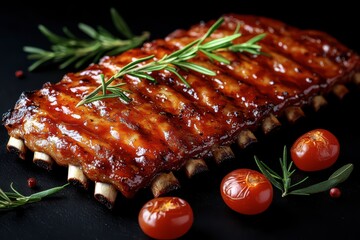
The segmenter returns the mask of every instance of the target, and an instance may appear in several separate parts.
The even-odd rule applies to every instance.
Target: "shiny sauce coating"
[[[41,90],[22,94],[12,111],[4,115],[3,122],[11,136],[24,140],[30,150],[47,153],[60,165],[66,166],[70,164],[80,166],[89,179],[113,184],[125,197],[131,197],[140,189],[148,186],[158,173],[180,169],[189,158],[209,156],[212,146],[232,144],[240,132],[245,129],[255,130],[269,113],[279,116],[286,107],[295,105],[300,106],[309,103],[314,96],[327,93],[335,83],[350,81],[350,77],[359,69],[359,56],[332,37],[322,32],[311,30],[301,30],[272,19],[254,16],[229,15],[224,15],[225,21],[221,27],[212,34],[211,39],[232,35],[239,22],[242,36],[233,42],[238,43],[244,42],[261,33],[266,33],[266,37],[260,41],[264,55],[255,55],[225,51],[219,53],[231,61],[229,65],[213,62],[201,54],[190,61],[217,72],[216,76],[208,76],[190,71],[178,70],[192,87],[188,88],[172,73],[165,70],[151,73],[157,83],[129,76],[117,80],[113,83],[126,82],[125,88],[130,91],[131,102],[127,103],[117,98],[96,101],[79,107],[75,107],[80,100],[101,84],[100,73],[109,79],[114,73],[133,60],[153,54],[158,59],[201,37],[215,21],[194,25],[188,30],[177,30],[165,38],[146,43],[140,48],[130,50],[117,56],[103,58],[99,64],[93,64],[81,72],[66,74],[61,81],[55,84],[46,83]]]

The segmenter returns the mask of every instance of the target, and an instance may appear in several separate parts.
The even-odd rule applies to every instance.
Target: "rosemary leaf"
[[[209,29],[205,35],[201,38],[197,44],[199,45],[212,34],[215,30],[219,28],[220,26],[224,21],[224,19],[223,18],[219,18]]]
[[[290,188],[292,188],[298,185],[299,185],[307,180],[309,177],[306,177],[296,183],[291,185]]]
[[[0,188],[0,195],[1,203],[6,204],[4,203],[9,202],[11,201],[8,195]]]
[[[45,197],[49,196],[61,190],[66,187],[69,183],[65,184],[62,186],[56,187],[29,195],[30,196],[25,196],[20,193],[13,187],[13,183],[11,183],[10,187],[12,191],[13,192],[4,192],[0,187],[0,211],[5,211],[13,209],[27,204],[36,202],[41,200]]]
[[[153,55],[149,55],[151,56],[144,57],[136,60],[130,63],[125,66],[116,74],[113,76],[117,76],[114,78],[116,78],[120,77],[122,73],[130,70],[131,69],[135,68],[138,64],[146,61],[153,58],[155,56]]]
[[[223,57],[215,53],[218,51],[222,51],[226,50],[235,51],[241,50],[242,51],[252,52],[259,55],[261,47],[255,43],[264,37],[262,35],[251,39],[236,48],[232,49],[233,43],[231,42],[242,35],[238,32],[238,27],[234,34],[203,43],[223,23],[224,19],[220,18],[215,22],[201,38],[191,42],[182,48],[168,55],[164,55],[161,59],[154,59],[153,55],[138,59],[129,63],[107,80],[102,82],[102,86],[97,87],[96,89],[82,99],[77,105],[77,107],[87,103],[103,99],[117,97],[127,102],[131,99],[124,94],[124,89],[120,88],[116,91],[113,87],[110,91],[109,87],[112,81],[123,78],[126,74],[151,81],[156,83],[155,79],[149,73],[166,69],[174,74],[189,88],[190,84],[186,81],[185,77],[180,75],[178,71],[174,66],[176,66],[184,70],[191,70],[206,75],[213,76],[217,75],[214,71],[195,63],[188,61],[197,56],[199,52],[203,53],[212,61],[216,61],[230,65],[230,61]],[[124,32],[124,27],[119,19],[115,25]]]
[[[280,158],[281,167],[282,167],[283,176],[287,176],[289,172],[290,168],[288,168],[287,161],[287,150],[286,146],[284,146],[283,151],[283,155],[282,159]]]
[[[108,55],[114,55],[138,46],[144,42],[149,37],[149,33],[145,32],[139,36],[134,36],[124,21],[115,9],[111,8],[110,10],[113,23],[116,28],[127,39],[121,39],[112,35],[109,31],[102,27],[95,28],[83,23],[78,24],[78,28],[89,37],[83,39],[75,36],[69,29],[65,27],[63,28],[64,36],[57,35],[42,25],[39,25],[39,31],[52,43],[51,50],[48,51],[35,47],[24,46],[23,50],[28,53],[29,53],[28,58],[37,61],[29,67],[29,71],[33,71],[41,65],[48,62],[59,63],[59,68],[65,68],[73,65],[78,68],[91,61],[98,61],[101,56]]]
[[[75,68],[79,68],[87,62],[92,58],[97,59],[95,61],[99,60],[98,59],[97,57],[94,58],[95,52],[93,53],[91,53],[84,57],[78,61],[76,63],[74,66]],[[103,55],[102,51],[101,54],[102,55]]]
[[[274,186],[283,192],[284,190],[283,186],[273,177],[272,173],[267,170],[268,167],[261,161],[255,156],[254,157],[255,161],[257,165],[260,170],[269,180]]]
[[[186,86],[188,88],[190,88],[190,84],[187,82],[185,78],[178,73],[176,69],[172,68],[167,68],[167,70],[171,72],[177,76]]]
[[[68,38],[77,39],[77,38],[67,27],[63,27],[63,29],[62,29],[64,33]]]
[[[264,38],[265,38],[266,34],[264,33],[262,33],[252,38],[246,42],[245,43],[237,44],[233,45],[229,47],[229,50],[236,52],[248,52],[252,54],[260,54],[261,52],[261,46],[256,44],[258,42]]]
[[[202,53],[206,55],[209,59],[218,61],[219,62],[226,64],[230,64],[230,61],[227,59],[219,55],[208,52],[209,51],[200,50]]]
[[[94,39],[96,39],[98,37],[98,33],[97,32],[95,29],[88,25],[83,23],[79,23],[78,28],[84,32],[85,34]]]
[[[153,82],[157,82],[156,81],[154,78],[147,74],[139,72],[140,73],[130,73],[129,75],[140,78],[143,78]]]
[[[211,76],[215,76],[216,74],[216,73],[206,68],[196,64],[188,62],[176,62],[178,63],[174,63],[174,65],[187,69],[190,69],[197,72],[207,75]]]
[[[167,64],[154,64],[154,65],[146,67],[147,68],[141,69],[140,68],[139,72],[148,72],[159,71],[165,69],[167,66]]]
[[[100,74],[100,79],[102,83],[101,87],[102,86],[103,95],[105,95],[106,90],[106,86],[104,76],[104,74]]]
[[[46,37],[47,37],[48,40],[53,43],[57,43],[66,41],[66,39],[57,35],[49,30],[44,26],[43,25],[39,25],[38,28],[41,33]]]
[[[246,42],[248,45],[252,45],[265,38],[266,34],[267,33],[263,33],[261,34],[260,34],[252,38]]]
[[[226,46],[230,46],[233,44],[230,42],[240,37],[242,35],[240,34],[235,34],[230,36],[229,36],[213,40],[206,43],[202,45],[201,45],[200,49],[204,49],[212,51],[213,50],[221,48],[225,48]]]
[[[30,65],[28,68],[29,71],[33,71],[34,70],[41,65],[46,62],[50,60],[52,58],[50,57],[46,57],[42,58]]]
[[[39,199],[37,198],[41,199],[45,197],[53,194],[61,190],[68,185],[70,184],[68,183],[66,184],[65,185],[52,188],[39,192],[33,194],[28,197],[31,199]]]
[[[174,52],[169,55],[164,57],[163,59],[168,59],[166,60],[172,61],[172,59],[175,59],[181,56],[186,58],[187,55],[191,55],[196,54],[196,49],[198,49],[193,47],[199,42],[199,40],[195,40],[187,45],[181,49]]]
[[[24,47],[24,51],[25,51],[29,53],[33,53],[40,54],[46,53],[48,52],[44,50],[36,47],[26,46]]]
[[[62,69],[66,68],[67,67],[80,58],[80,56],[76,56],[76,55],[72,57],[66,60],[66,61],[59,65],[59,68]]]
[[[114,23],[114,25],[120,33],[122,33],[126,38],[130,39],[134,37],[130,29],[126,23],[123,19],[114,8],[111,8],[110,11],[113,23]]]

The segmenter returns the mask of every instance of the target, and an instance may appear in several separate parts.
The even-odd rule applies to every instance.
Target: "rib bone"
[[[202,159],[190,159],[186,162],[185,167],[185,171],[188,178],[190,178],[202,172],[204,172],[208,170],[208,168],[204,160]]]
[[[98,64],[93,64],[81,71],[67,74],[57,83],[47,83],[42,89],[23,93],[13,108],[3,115],[3,124],[10,135],[24,140],[29,149],[44,152],[34,154],[34,162],[49,169],[51,158],[43,153],[47,153],[61,165],[69,163],[83,167],[84,173],[93,181],[100,181],[96,186],[95,197],[111,207],[119,189],[125,197],[130,197],[144,187],[151,185],[155,197],[179,186],[178,182],[170,171],[183,167],[190,158],[213,155],[217,163],[235,157],[229,145],[237,140],[243,145],[247,145],[249,136],[238,136],[243,129],[258,130],[270,135],[281,124],[276,117],[284,113],[287,106],[304,106],[316,93],[327,94],[329,89],[342,99],[347,90],[344,85],[334,86],[338,83],[346,84],[353,78],[360,78],[354,71],[359,71],[359,55],[322,31],[310,31],[297,29],[280,22],[258,16],[245,16],[231,14],[223,16],[223,23],[209,39],[206,32],[211,32],[218,26],[210,27],[213,21],[192,26],[187,30],[179,30],[163,39],[148,42],[138,48],[110,58],[105,58]],[[141,60],[133,62],[143,55],[152,55],[156,58],[172,55],[179,49],[183,53],[187,51],[187,60],[192,57],[191,62],[166,66],[166,71],[154,66],[151,80],[161,82],[157,85],[139,79],[149,76],[147,72],[135,71],[125,79],[128,84],[125,91],[130,91],[133,102],[129,104],[116,98],[77,107],[81,103],[85,103],[89,96],[99,99],[105,97],[107,84],[116,79],[110,77],[113,71],[120,69],[126,65],[140,68]],[[224,66],[216,61],[212,62],[205,55],[193,58],[196,53],[189,53],[189,41],[199,45],[203,40],[217,42],[223,41],[222,37],[232,33],[237,23],[241,23],[250,31],[243,31],[245,40],[261,32],[268,32],[267,38],[259,43],[272,57],[255,56],[236,53],[224,47],[221,51],[222,56],[229,59],[230,63]],[[97,97],[89,92],[98,84],[103,85],[103,95]],[[200,72],[193,66],[200,66],[216,73],[216,76],[206,76]],[[111,78],[105,85],[98,77]],[[327,52],[323,48],[331,45],[329,54],[317,54]],[[24,146],[16,148],[21,154]],[[186,90],[187,81],[192,86]],[[113,97],[122,90],[108,96]],[[191,69],[183,72],[183,67]],[[112,86],[118,85],[117,79]],[[158,174],[163,172],[170,172],[169,174]]]
[[[245,130],[241,131],[237,139],[237,143],[239,147],[243,149],[247,147],[251,144],[257,142],[257,139],[253,133],[249,130]]]
[[[51,170],[52,168],[53,162],[54,162],[51,157],[47,154],[40,152],[35,151],[34,154],[33,158],[33,162],[40,167],[43,168],[47,170]]]
[[[13,152],[17,154],[18,154],[19,157],[24,160],[25,158],[27,148],[26,147],[23,141],[23,140],[12,137],[11,136],[7,144],[7,149],[9,152]]]
[[[156,176],[152,183],[151,187],[151,191],[152,191],[154,197],[158,197],[176,189],[177,189],[180,187],[180,183],[179,182],[172,172],[168,172],[170,173],[162,173]]]
[[[215,146],[217,147],[213,147],[212,152],[214,159],[217,164],[219,164],[226,160],[234,159],[235,157],[235,155],[230,147],[231,146]]]
[[[333,93],[341,100],[349,91],[348,89],[345,85],[341,84],[336,84],[333,89]]]
[[[105,183],[100,182],[96,182],[95,185],[94,197],[100,202],[106,206],[107,208],[112,209],[112,208],[114,205],[117,195],[117,191],[113,185]]]
[[[319,95],[317,96],[315,96],[312,100],[312,105],[314,110],[317,111],[322,107],[328,104],[326,100],[323,96]]]
[[[269,133],[276,128],[280,126],[281,126],[281,124],[277,118],[272,114],[268,114],[270,115],[264,119],[262,125],[262,129],[265,135]]]
[[[285,115],[289,123],[294,123],[300,118],[305,116],[304,112],[303,111],[300,107],[294,106],[293,106],[285,109]]]
[[[359,73],[355,73],[354,78],[354,82],[355,84],[360,85],[360,71]]]
[[[88,188],[88,180],[84,173],[83,172],[80,167],[73,165],[69,165],[68,170],[68,181],[73,183],[77,185],[80,185],[86,189]]]

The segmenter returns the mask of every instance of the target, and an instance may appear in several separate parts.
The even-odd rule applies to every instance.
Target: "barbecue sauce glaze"
[[[146,43],[140,48],[133,49],[117,56],[103,58],[99,64],[93,64],[81,72],[66,74],[60,82],[55,84],[46,83],[39,91],[23,93],[13,109],[3,116],[3,122],[10,136],[24,140],[29,149],[49,154],[59,165],[67,166],[69,164],[80,166],[89,179],[112,184],[127,197],[131,197],[140,189],[149,185],[158,173],[180,169],[189,158],[206,157],[211,156],[211,147],[232,144],[242,129],[255,130],[269,113],[279,116],[287,106],[302,106],[310,102],[314,96],[327,93],[335,83],[348,81],[359,68],[359,56],[326,33],[312,30],[300,30],[275,20],[253,16],[243,16],[230,14],[225,16],[225,22],[210,38],[219,38],[233,33],[240,22],[242,36],[234,42],[240,43],[266,31],[266,37],[259,43],[266,54],[256,55],[224,51],[219,53],[231,61],[230,65],[213,62],[202,55],[190,60],[216,72],[217,76],[206,76],[198,73],[178,70],[192,87],[188,88],[173,74],[166,71],[151,72],[157,83],[129,76],[114,82],[116,84],[122,81],[128,83],[123,87],[129,90],[132,101],[128,103],[116,98],[93,102],[79,107],[75,107],[80,100],[101,84],[99,76],[102,72],[108,79],[119,69],[133,60],[153,54],[158,58],[175,51],[202,36],[215,21],[211,21],[193,26],[188,30],[177,30],[165,38]]]

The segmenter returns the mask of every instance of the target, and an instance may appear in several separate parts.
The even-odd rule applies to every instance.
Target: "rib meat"
[[[223,52],[223,56],[232,62],[228,65],[210,61],[204,56],[195,57],[192,61],[216,72],[217,76],[206,76],[198,73],[178,70],[192,87],[188,89],[175,75],[166,71],[152,72],[152,76],[157,80],[157,84],[129,76],[125,76],[126,87],[130,92],[131,103],[127,103],[119,99],[107,99],[76,107],[77,103],[101,83],[99,75],[103,74],[109,79],[116,71],[133,60],[153,54],[159,58],[176,50],[202,36],[215,21],[193,25],[189,30],[177,30],[165,38],[146,43],[140,48],[133,49],[117,56],[103,58],[99,64],[93,64],[84,70],[79,72],[66,74],[61,81],[55,84],[46,83],[43,88],[37,91],[23,93],[13,109],[4,115],[3,123],[11,137],[24,140],[25,145],[32,151],[48,154],[58,164],[64,166],[79,166],[88,179],[93,181],[111,184],[126,197],[131,197],[140,189],[148,186],[158,174],[179,169],[185,165],[188,159],[198,159],[210,155],[214,146],[227,146],[236,141],[242,130],[256,130],[267,116],[279,116],[289,107],[300,107],[311,102],[316,96],[327,94],[336,84],[348,82],[359,69],[359,56],[332,37],[322,32],[311,30],[301,30],[272,19],[254,16],[245,16],[229,14],[224,16],[225,20],[221,27],[212,34],[211,38],[219,38],[233,33],[239,22],[242,35],[234,43],[240,43],[266,31],[266,37],[259,42],[265,55],[253,55],[246,53]]]

